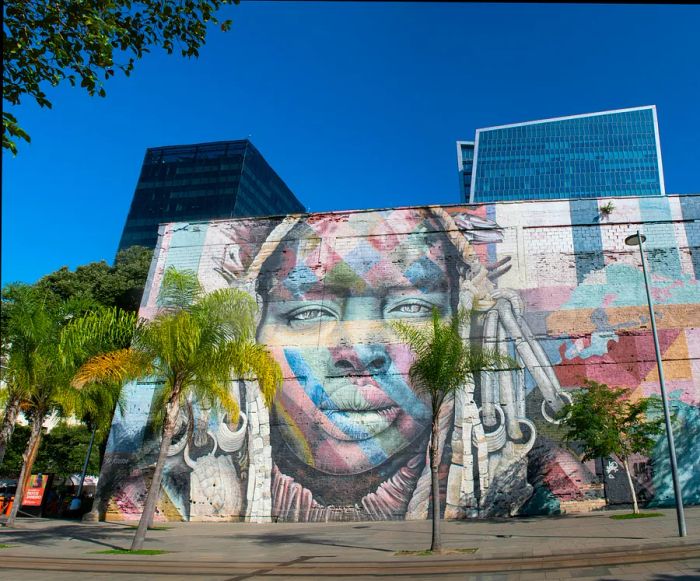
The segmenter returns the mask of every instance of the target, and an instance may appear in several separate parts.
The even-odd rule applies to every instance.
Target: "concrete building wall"
[[[254,295],[261,306],[258,335],[281,365],[286,379],[272,411],[265,407],[253,381],[236,381],[232,387],[244,413],[240,425],[232,426],[216,412],[193,402],[183,419],[169,457],[159,509],[159,519],[292,521],[428,518],[430,489],[426,458],[430,405],[411,388],[407,375],[412,356],[393,331],[392,321],[422,322],[435,306],[445,316],[460,308],[475,308],[477,313],[462,333],[466,341],[498,348],[518,359],[521,369],[469,377],[461,394],[445,406],[441,419],[441,499],[448,519],[585,510],[627,500],[622,471],[613,459],[582,463],[574,450],[564,445],[554,415],[588,379],[632,390],[632,398],[660,393],[638,249],[625,246],[624,239],[639,228],[645,233],[666,376],[679,431],[678,450],[685,502],[700,501],[700,238],[700,196],[671,196],[391,209],[164,225],[141,308],[141,316],[154,316],[162,276],[167,266],[195,270],[207,291],[232,285]],[[115,417],[103,473],[110,518],[134,519],[139,517],[158,445],[150,424],[156,384],[146,382],[127,386],[127,409]],[[663,437],[650,458],[634,458],[635,483],[644,503],[668,504],[674,502]],[[613,212],[600,211],[611,201]]]

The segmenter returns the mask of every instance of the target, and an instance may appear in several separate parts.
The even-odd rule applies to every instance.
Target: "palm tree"
[[[118,348],[128,347],[131,343],[138,319],[136,313],[115,307],[99,307],[72,321],[62,332],[60,348],[65,362],[74,370],[91,357]],[[77,505],[71,504],[71,510],[80,506],[80,498],[94,441],[106,442],[117,405],[123,411],[122,384],[114,382],[91,383],[81,390],[70,390],[68,399],[74,416],[82,421],[92,432],[86,455],[78,489],[76,495]],[[94,503],[96,509],[97,497]]]
[[[38,301],[28,306],[26,316],[21,319],[32,332],[16,332],[8,337],[13,342],[8,354],[8,378],[22,395],[22,409],[31,424],[30,438],[23,454],[23,464],[18,481],[12,510],[5,525],[12,526],[20,509],[24,490],[30,477],[42,438],[44,421],[51,415],[103,418],[113,409],[113,402],[119,393],[95,384],[80,393],[71,387],[71,379],[78,364],[89,356],[107,347],[114,348],[129,344],[134,315],[114,309],[99,309],[99,315],[110,320],[112,325],[105,327],[102,334],[91,337],[89,341],[75,338],[72,325],[75,315],[84,311],[85,303],[80,301],[72,301],[51,305]],[[90,320],[98,315],[89,313],[79,317],[76,321]]]
[[[432,516],[433,521],[431,551],[439,553],[442,549],[440,529],[440,506],[438,469],[440,464],[439,449],[439,417],[441,408],[446,399],[454,396],[457,391],[464,388],[468,378],[481,371],[516,366],[517,362],[495,351],[467,344],[460,334],[460,329],[471,317],[471,312],[463,310],[454,315],[447,321],[441,321],[437,308],[433,308],[432,317],[432,324],[419,327],[400,321],[395,322],[393,326],[400,338],[405,341],[415,354],[415,359],[409,371],[409,380],[414,390],[431,401],[432,421],[429,451],[431,474]]]
[[[232,422],[237,422],[240,409],[229,388],[232,377],[256,377],[262,394],[269,406],[282,380],[281,370],[265,347],[255,343],[256,302],[249,294],[233,289],[221,289],[205,295],[194,272],[177,270],[171,267],[166,270],[159,296],[160,312],[150,321],[142,321],[136,326],[132,347],[103,354],[92,358],[80,368],[73,381],[74,386],[80,388],[89,383],[108,381],[122,382],[147,377],[156,377],[162,381],[160,389],[160,409],[163,413],[160,448],[150,486],[131,550],[141,550],[156,508],[168,449],[171,443],[181,405],[190,395],[210,406],[219,407],[227,412]]]
[[[17,418],[24,404],[26,405],[36,372],[36,354],[42,342],[48,334],[53,324],[52,318],[46,304],[46,296],[30,285],[16,284],[4,288],[2,292],[3,315],[2,320],[2,346],[3,376],[6,386],[6,401],[2,424],[0,428],[0,466],[13,433]]]
[[[0,460],[1,464],[20,411],[31,409],[32,392],[41,380],[40,375],[46,372],[41,365],[48,364],[46,357],[53,358],[60,368],[57,339],[63,327],[75,317],[95,307],[96,303],[92,299],[80,296],[64,301],[39,286],[19,283],[9,285],[2,289],[2,307],[1,352],[3,379],[6,384],[5,411],[0,429]]]

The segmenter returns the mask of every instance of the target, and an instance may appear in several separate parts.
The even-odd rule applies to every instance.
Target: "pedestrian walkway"
[[[660,510],[662,517],[633,520],[613,520],[608,517],[623,511],[609,511],[557,517],[535,517],[478,521],[443,522],[444,547],[458,551],[439,556],[422,556],[400,552],[425,550],[430,544],[430,521],[301,524],[293,523],[262,524],[242,523],[168,523],[163,530],[150,530],[144,548],[168,551],[164,554],[149,556],[98,554],[102,550],[129,547],[135,529],[124,523],[80,523],[68,521],[21,519],[15,529],[0,529],[0,542],[9,547],[0,549],[0,578],[41,579],[49,572],[92,572],[91,578],[123,578],[197,575],[207,579],[310,578],[402,578],[427,579],[438,575],[458,579],[532,579],[585,578],[616,579],[624,577],[605,577],[617,567],[632,568],[627,579],[700,580],[700,507],[691,507],[686,513],[689,536],[681,540],[677,535],[675,510]],[[654,578],[654,570],[665,573]],[[573,574],[581,571],[592,575]]]

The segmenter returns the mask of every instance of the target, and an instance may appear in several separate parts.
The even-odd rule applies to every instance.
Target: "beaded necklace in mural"
[[[402,518],[411,499],[425,462],[425,453],[419,453],[413,457],[392,476],[380,484],[375,491],[365,495],[353,506],[322,505],[314,499],[312,492],[300,484],[292,477],[281,473],[277,465],[273,465],[272,482],[273,514],[281,520],[297,522],[355,521],[376,520],[386,520]]]

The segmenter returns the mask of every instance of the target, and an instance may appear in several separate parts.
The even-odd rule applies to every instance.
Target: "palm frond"
[[[424,328],[418,328],[417,326],[409,324],[403,321],[394,321],[391,326],[400,338],[403,341],[416,353],[423,353],[430,344],[432,332]]]
[[[78,364],[90,356],[102,352],[125,348],[129,346],[138,327],[138,318],[136,313],[124,311],[115,307],[99,307],[73,320],[62,329],[59,349],[64,361],[72,360]]]
[[[222,410],[228,415],[231,422],[235,424],[238,420],[240,415],[240,408],[238,403],[231,393],[231,380],[217,381],[212,378],[199,378],[192,385],[192,393],[196,401],[203,402],[209,407]]]
[[[187,309],[202,296],[203,290],[199,282],[196,272],[189,270],[179,270],[172,266],[166,268],[158,297],[158,302],[161,307],[166,310],[178,310]]]
[[[237,289],[226,288],[217,290],[205,296],[192,307],[193,315],[202,317],[207,322],[211,331],[216,331],[225,334],[227,338],[239,339],[250,339],[254,338],[256,317],[258,310],[257,302],[248,294]]]
[[[81,366],[74,376],[72,384],[75,388],[79,389],[90,383],[111,383],[122,384],[127,381],[150,375],[153,370],[153,361],[148,355],[130,348],[122,349],[94,356]]]
[[[267,405],[271,406],[275,396],[283,380],[282,371],[277,362],[271,355],[264,345],[258,344],[243,340],[229,342],[222,348],[212,363],[224,369],[228,369],[237,378],[257,379],[261,394]]]
[[[462,310],[444,322],[440,319],[438,310],[433,309],[431,324],[418,327],[402,322],[396,322],[393,326],[397,333],[409,346],[414,352],[416,357],[409,371],[409,380],[415,391],[430,397],[435,411],[445,398],[463,387],[469,377],[483,371],[517,368],[517,363],[511,358],[497,351],[470,344],[463,339],[459,329],[466,324],[473,314],[469,311]]]

